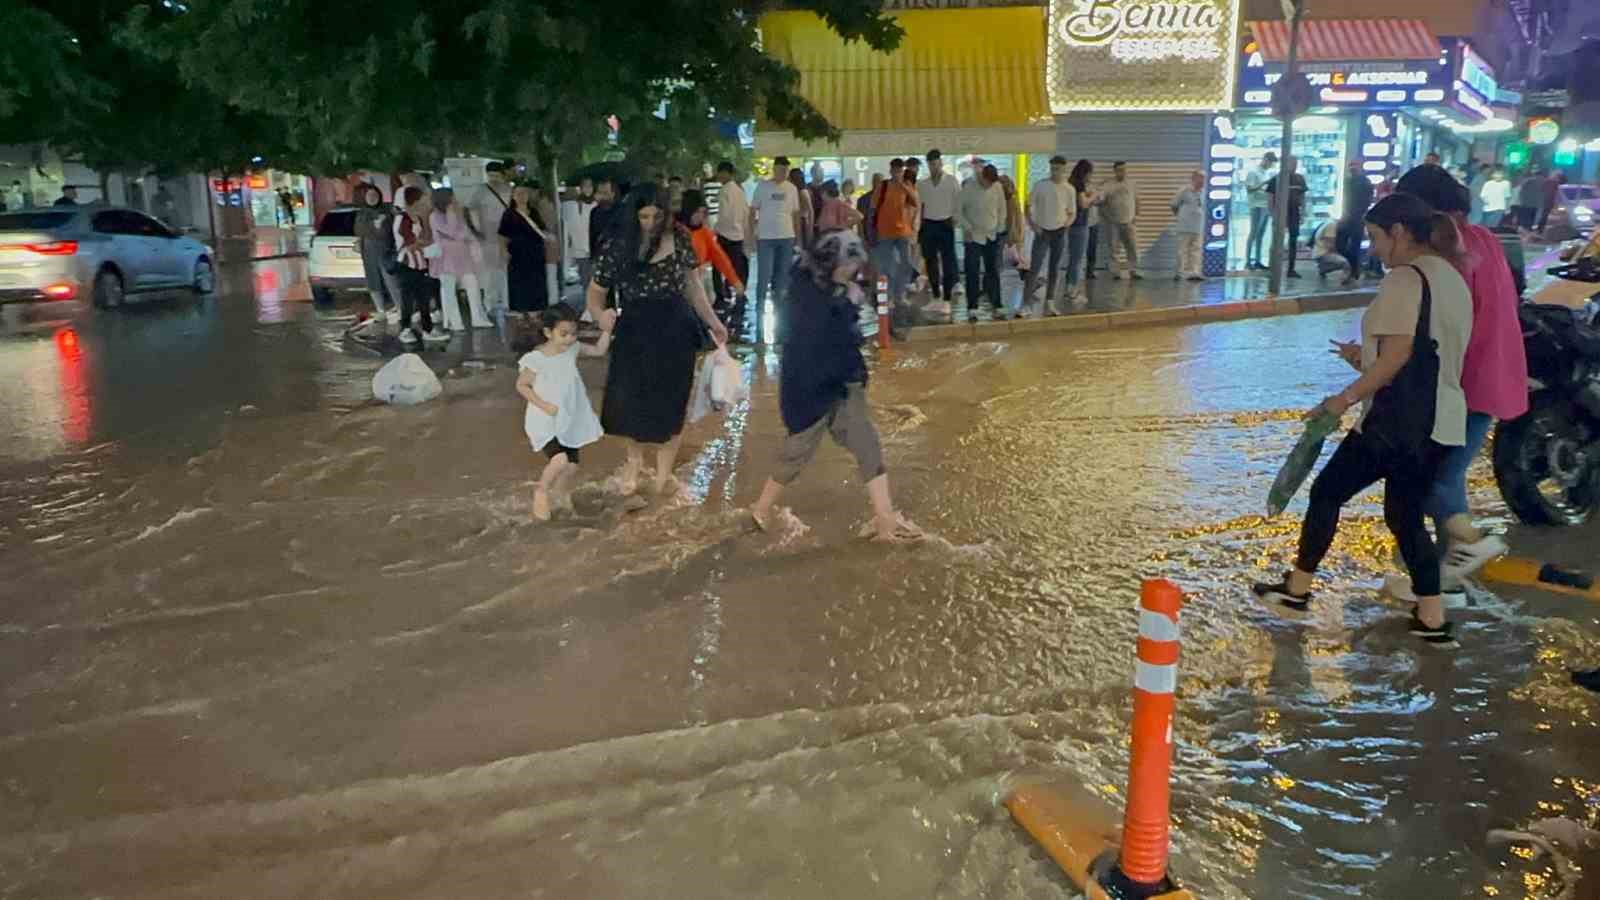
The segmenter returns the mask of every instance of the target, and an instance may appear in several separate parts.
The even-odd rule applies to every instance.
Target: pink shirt
[[[1483,226],[1466,224],[1456,217],[1468,256],[1460,269],[1471,291],[1474,319],[1463,367],[1462,384],[1470,411],[1488,414],[1500,420],[1516,419],[1528,410],[1528,374],[1524,343],[1518,313],[1519,300],[1508,264],[1497,237]]]

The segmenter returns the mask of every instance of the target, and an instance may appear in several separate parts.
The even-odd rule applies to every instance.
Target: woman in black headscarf
[[[586,298],[591,317],[600,322],[609,296],[622,311],[614,334],[601,417],[605,432],[630,439],[623,479],[625,490],[634,491],[643,465],[643,444],[657,446],[656,490],[663,495],[673,486],[672,472],[685,419],[703,323],[719,345],[727,342],[727,330],[715,316],[700,279],[693,274],[698,264],[689,232],[672,221],[666,190],[648,183],[631,194],[617,223],[618,233],[598,262]]]

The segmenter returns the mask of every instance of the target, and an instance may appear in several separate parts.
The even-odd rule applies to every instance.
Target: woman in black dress
[[[623,311],[614,333],[601,417],[605,432],[629,439],[623,480],[625,490],[635,491],[643,464],[643,444],[657,445],[656,491],[664,495],[672,487],[674,462],[685,420],[703,322],[719,345],[727,342],[727,331],[715,315],[700,279],[692,276],[698,264],[688,231],[672,223],[665,190],[649,183],[632,193],[617,223],[618,233],[598,262],[586,295],[591,318],[600,322],[609,295]]]
[[[550,303],[545,276],[546,242],[549,233],[532,201],[532,191],[520,185],[512,191],[512,201],[501,217],[497,233],[505,239],[508,255],[507,277],[509,306],[514,311],[526,313],[544,310]]]

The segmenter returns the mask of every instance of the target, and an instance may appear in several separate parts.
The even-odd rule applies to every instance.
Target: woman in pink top
[[[1442,461],[1429,508],[1440,544],[1445,594],[1462,592],[1461,579],[1508,549],[1500,537],[1486,534],[1473,525],[1467,501],[1466,478],[1468,469],[1485,442],[1493,421],[1516,419],[1529,410],[1527,361],[1518,311],[1520,302],[1507,261],[1496,236],[1483,226],[1467,224],[1471,204],[1469,191],[1440,167],[1426,165],[1411,170],[1397,183],[1397,191],[1413,194],[1455,219],[1466,252],[1461,271],[1473,295],[1473,325],[1463,365],[1462,384],[1469,408],[1466,445],[1451,450]]]
[[[429,260],[430,273],[440,281],[440,295],[445,329],[453,332],[465,329],[457,292],[458,285],[467,294],[473,327],[486,328],[492,325],[483,306],[482,280],[478,274],[484,262],[479,231],[470,220],[463,204],[454,201],[452,194],[443,190],[435,192],[434,210],[430,216],[430,225],[440,249],[439,254]]]

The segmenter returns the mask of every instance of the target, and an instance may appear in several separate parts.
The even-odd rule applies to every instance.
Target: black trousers
[[[1295,272],[1299,246],[1299,238],[1302,212],[1291,210],[1286,217],[1287,231],[1284,244],[1286,261],[1286,268],[1288,272]]]
[[[1364,228],[1362,220],[1358,219],[1352,223],[1341,222],[1337,227],[1336,234],[1338,251],[1350,265],[1350,278],[1358,277],[1361,271],[1362,243]]]
[[[1101,236],[1101,227],[1097,224],[1088,226],[1086,253],[1085,278],[1095,278],[1094,273],[1097,267],[1098,253]]]
[[[717,241],[729,258],[741,281],[748,286],[749,270],[749,259],[744,250],[744,241],[732,241],[718,234]],[[715,293],[714,299],[731,297],[731,285],[727,285],[719,270],[712,266],[713,285]],[[736,304],[744,298],[736,298]]]
[[[975,312],[980,306],[980,293],[986,293],[995,310],[999,311],[1002,307],[1000,292],[1000,259],[1001,241],[995,239],[985,244],[970,241],[964,242],[963,266],[965,281],[967,309]]]
[[[955,228],[952,220],[934,221],[925,219],[920,229],[919,240],[926,267],[926,273],[934,299],[950,299],[957,281],[957,266],[955,248]]]
[[[1385,481],[1384,510],[1386,526],[1395,537],[1410,575],[1416,597],[1435,596],[1440,592],[1440,555],[1424,524],[1424,513],[1445,448],[1431,442],[1425,458],[1388,459],[1380,448],[1356,430],[1348,433],[1311,486],[1309,507],[1302,525],[1296,567],[1302,572],[1315,573],[1337,534],[1342,506],[1379,480]]]
[[[398,276],[401,287],[401,329],[412,328],[411,320],[414,313],[420,313],[420,328],[423,333],[431,331],[433,327],[431,312],[432,301],[437,294],[437,282],[424,272],[402,265],[399,269]]]

